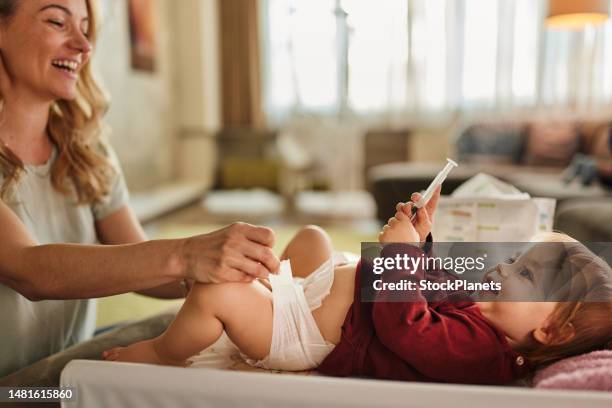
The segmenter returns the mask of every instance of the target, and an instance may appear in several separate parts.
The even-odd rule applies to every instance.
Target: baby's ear
[[[569,342],[575,335],[575,330],[574,326],[570,322],[560,329],[548,327],[540,327],[534,330],[532,334],[534,339],[541,344],[548,345],[560,345]]]

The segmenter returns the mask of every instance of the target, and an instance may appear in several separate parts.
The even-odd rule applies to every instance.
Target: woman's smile
[[[52,66],[59,71],[64,75],[74,80],[78,79],[78,71],[80,64],[78,61],[69,59],[57,59],[52,61]]]

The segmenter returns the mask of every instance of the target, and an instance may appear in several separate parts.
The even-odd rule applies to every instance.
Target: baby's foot
[[[103,352],[102,357],[107,361],[130,362],[164,365],[174,365],[183,366],[187,364],[183,362],[168,361],[170,360],[160,358],[154,347],[154,339],[138,342],[126,347],[117,347]]]

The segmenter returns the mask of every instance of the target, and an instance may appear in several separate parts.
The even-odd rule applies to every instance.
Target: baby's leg
[[[292,273],[294,277],[306,277],[332,256],[333,249],[330,237],[324,230],[317,226],[308,225],[299,230],[286,247],[281,256],[281,260],[289,259],[291,264]]]
[[[254,359],[261,359],[269,355],[272,333],[272,293],[258,282],[248,283],[198,284],[194,286],[175,319],[164,333],[155,339],[137,343],[125,348],[112,349],[105,353],[105,359],[117,361],[127,361],[174,365],[184,365],[186,360],[212,344],[220,337],[224,329],[230,338],[244,354]]]
[[[355,265],[348,265],[334,269],[334,281],[330,293],[323,301],[321,306],[311,312],[324,339],[336,344],[340,341],[341,327],[348,309],[352,303],[353,298]],[[332,245],[328,234],[320,228],[315,226],[308,226],[301,229],[290,242],[281,256],[281,259],[290,259],[292,270],[294,276],[306,277],[332,256]]]

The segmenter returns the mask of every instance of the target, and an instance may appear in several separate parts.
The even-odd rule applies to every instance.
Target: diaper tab
[[[270,283],[273,287],[276,285],[287,285],[285,284],[293,285],[293,279],[291,266],[289,260],[283,260],[280,264],[280,269],[278,274],[270,274],[269,277]]]

